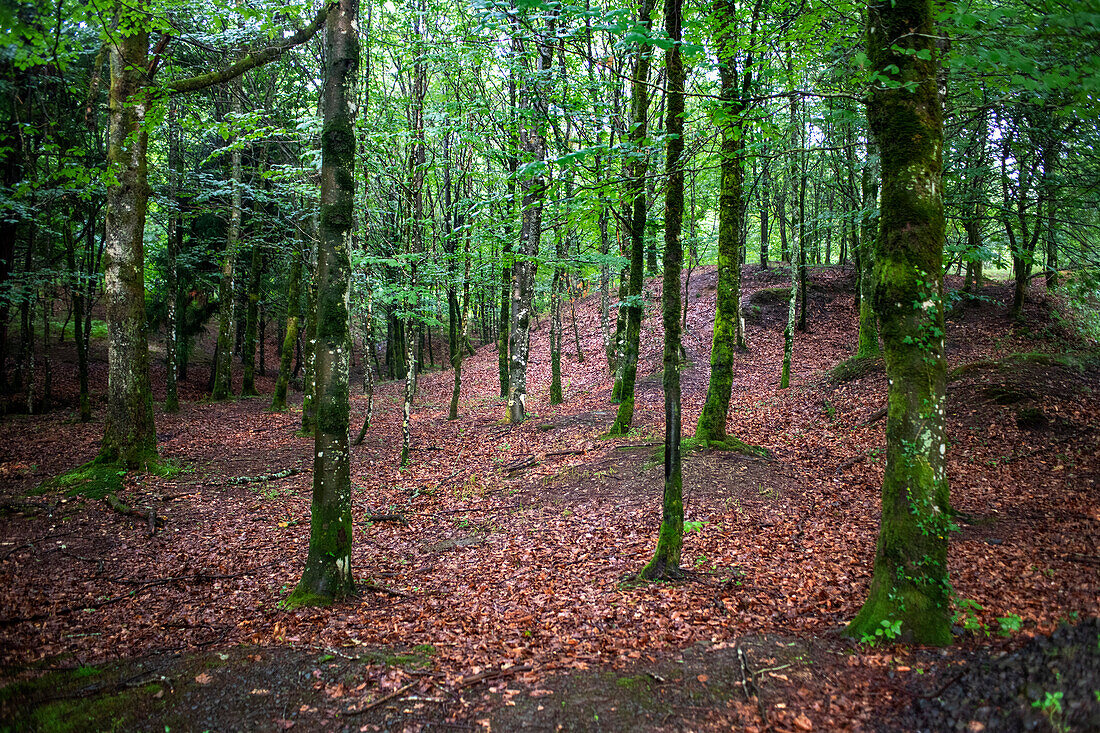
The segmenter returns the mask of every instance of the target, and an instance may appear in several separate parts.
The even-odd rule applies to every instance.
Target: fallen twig
[[[498,679],[520,673],[531,671],[533,669],[528,665],[523,665],[495,670],[488,670],[462,678],[454,687],[455,690],[461,689],[479,682]]]
[[[108,507],[116,512],[124,515],[134,517],[146,521],[150,527],[151,532],[155,531],[155,527],[161,527],[165,525],[168,518],[156,515],[154,509],[149,509],[143,512],[131,507],[118,499],[116,495],[112,493],[105,496],[104,501]]]
[[[273,473],[256,476],[245,476],[228,478],[227,483],[231,485],[238,485],[263,482],[289,477],[301,473],[301,469],[295,467]]]
[[[867,453],[862,454],[847,460],[839,464],[834,473],[839,474],[845,470],[864,460],[868,457]]]
[[[364,517],[365,521],[374,522],[395,522],[407,525],[409,520],[402,514],[398,512],[394,513],[367,513]]]
[[[861,423],[858,425],[864,426],[868,426],[877,422],[887,416],[888,408],[885,406],[872,413]]]
[[[376,592],[396,597],[404,598],[408,598],[409,595],[393,589],[383,586],[367,582],[359,581],[356,584],[358,589]]]
[[[401,695],[413,687],[418,681],[414,681],[398,689],[391,693],[368,704],[357,710],[349,711],[344,711],[344,716],[354,716],[359,715],[372,709]]]

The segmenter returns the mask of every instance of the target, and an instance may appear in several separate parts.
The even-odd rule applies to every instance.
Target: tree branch
[[[279,43],[243,57],[229,66],[219,70],[174,81],[165,85],[165,89],[171,94],[179,94],[193,92],[231,80],[240,76],[254,68],[265,65],[277,59],[289,49],[307,42],[324,26],[329,10],[335,3],[327,0],[325,4],[319,11],[310,24]]]

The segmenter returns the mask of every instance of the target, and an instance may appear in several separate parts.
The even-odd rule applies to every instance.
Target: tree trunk
[[[288,278],[287,312],[285,332],[280,355],[280,366],[271,405],[272,411],[284,411],[287,407],[288,388],[291,377],[291,364],[297,342],[301,308],[302,256],[301,251],[292,251],[290,255],[291,259],[291,266]]]
[[[682,260],[682,244],[680,240],[683,210],[684,176],[681,162],[684,146],[684,72],[680,53],[681,31],[681,0],[666,0],[665,15],[666,30],[673,45],[666,53],[667,85],[667,132],[666,173],[668,177],[665,208],[664,237],[665,246],[662,300],[662,319],[664,328],[663,375],[665,418],[664,463],[664,485],[661,523],[657,548],[652,559],[639,573],[640,579],[677,578],[683,574],[680,568],[683,539],[684,517],[681,454],[681,413],[680,362],[681,341],[680,318],[680,287]]]
[[[743,189],[744,119],[745,103],[740,95],[736,54],[736,0],[719,0],[713,6],[716,31],[715,45],[717,49],[722,102],[724,107],[721,150],[721,177],[719,196],[718,269],[716,305],[710,363],[711,369],[706,399],[697,425],[696,436],[705,444],[724,445],[727,440],[726,425],[732,388],[734,352],[745,347],[739,326],[741,318],[739,302],[741,238],[746,208]],[[751,55],[745,63],[743,84],[747,91],[751,85]],[[744,446],[734,438],[727,447],[738,449]]]
[[[317,394],[316,359],[318,320],[321,316],[318,307],[318,290],[317,267],[320,232],[315,219],[311,225],[312,232],[309,263],[310,276],[307,282],[302,284],[308,284],[307,303],[302,347],[303,377],[303,395],[301,432],[305,434],[313,434],[316,426],[316,398]]]
[[[234,135],[231,141],[234,145],[230,155],[230,187],[231,195],[227,236],[219,287],[219,322],[215,376],[214,385],[211,397],[215,400],[226,400],[232,395],[232,340],[234,336],[234,311],[235,303],[234,270],[240,236],[242,205],[242,173],[241,152]],[[241,84],[238,77],[228,87],[231,114],[235,116],[241,114]],[[231,124],[240,124],[235,118]]]
[[[942,262],[944,215],[942,192],[942,108],[937,83],[937,34],[930,0],[871,1],[868,16],[868,55],[873,69],[896,68],[897,88],[875,87],[868,103],[868,122],[881,154],[882,192],[879,233],[875,245],[875,306],[880,318],[889,383],[886,434],[886,462],[882,494],[882,515],[869,597],[846,631],[857,638],[872,637],[885,628],[893,628],[900,639],[917,644],[943,645],[951,641],[950,586],[947,573],[947,537],[951,526],[948,487],[945,475],[945,364],[943,347]]]
[[[531,318],[533,314],[535,269],[541,235],[542,211],[547,182],[540,171],[525,175],[519,184],[523,193],[519,251],[514,264],[510,320],[509,351],[508,419],[514,425],[526,420],[527,374]],[[552,50],[546,38],[537,38],[538,58],[537,81],[525,77],[520,94],[520,109],[532,112],[521,114],[520,139],[526,163],[538,163],[546,159],[546,141],[542,126],[548,108],[541,85],[551,66]],[[522,55],[522,43],[518,37],[512,38],[515,46]],[[547,33],[552,36],[554,26],[551,20]]]
[[[629,209],[630,261],[629,285],[627,292],[626,327],[620,366],[621,382],[615,392],[620,402],[615,420],[608,433],[612,435],[624,435],[630,430],[634,413],[635,390],[643,313],[642,295],[645,263],[644,241],[647,216],[645,193],[646,158],[639,151],[647,133],[649,95],[647,89],[652,48],[649,44],[639,44],[636,51],[635,65],[632,77],[631,128],[628,136],[630,147],[635,154],[633,161],[628,164],[625,179],[625,208]],[[638,23],[648,29],[652,23],[653,0],[639,0]],[[679,278],[674,288],[679,292]]]
[[[325,605],[355,593],[351,564],[352,532],[349,436],[349,373],[351,349],[348,308],[351,235],[354,227],[355,149],[354,121],[359,47],[357,21],[358,0],[340,0],[331,9],[326,20],[324,46],[326,63],[323,102],[320,239],[316,269],[318,318],[316,355],[317,409],[309,553],[301,581],[286,602],[286,606]]]
[[[859,273],[858,283],[859,297],[858,332],[856,358],[864,358],[877,356],[881,353],[876,315],[873,302],[874,292],[874,254],[879,218],[874,212],[878,209],[878,184],[872,164],[873,143],[869,143],[867,160],[863,173],[861,186],[865,212],[862,223],[862,231],[857,244]]]
[[[111,50],[110,118],[108,164],[115,175],[108,187],[104,263],[105,301],[108,326],[108,400],[105,429],[99,455],[100,461],[117,462],[130,467],[141,467],[156,459],[156,441],[146,333],[143,237],[149,190],[147,179],[147,134],[143,124],[148,102],[144,89],[148,50],[148,31],[137,21],[115,35]],[[148,9],[145,0],[138,0],[136,11],[143,13]]]
[[[263,257],[260,241],[253,243],[250,265],[244,340],[242,350],[243,371],[242,396],[255,396],[257,392],[255,386],[255,362],[258,334],[259,304]]]

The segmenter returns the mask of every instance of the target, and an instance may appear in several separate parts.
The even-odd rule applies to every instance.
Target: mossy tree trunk
[[[178,306],[180,298],[178,282],[178,259],[181,247],[183,230],[181,223],[181,199],[179,193],[182,158],[180,151],[180,128],[178,118],[178,102],[174,99],[169,102],[168,123],[168,188],[169,208],[166,232],[167,244],[166,249],[167,259],[165,271],[167,308],[165,360],[166,372],[166,396],[164,408],[167,413],[179,412],[178,384],[179,326]]]
[[[739,299],[742,241],[741,237],[746,209],[743,185],[745,99],[751,87],[752,54],[745,56],[743,76],[739,79],[736,40],[738,29],[736,0],[717,0],[712,7],[721,87],[721,174],[719,196],[718,268],[716,307],[710,362],[711,369],[706,399],[697,426],[696,435],[703,443],[721,445],[727,441],[727,418],[732,388],[734,353],[745,346],[742,331]],[[755,36],[756,20],[754,16],[749,39]],[[737,447],[741,442],[735,440],[730,447]]]
[[[234,136],[230,142],[233,146],[230,153],[230,201],[228,230],[219,286],[219,323],[216,354],[216,367],[212,399],[225,400],[232,395],[232,363],[235,297],[235,262],[240,239],[242,204],[242,170],[241,149]],[[238,124],[237,116],[241,113],[241,85],[238,77],[229,85],[230,111],[234,118],[231,124]]]
[[[257,393],[255,385],[255,361],[257,345],[257,339],[262,340],[262,336],[258,333],[260,293],[263,259],[261,242],[257,241],[253,244],[251,255],[247,296],[248,301],[246,313],[245,330],[242,352],[242,396],[255,396]]]
[[[874,161],[877,157],[873,144],[868,144],[867,149],[868,155],[865,163],[861,181],[864,214],[861,224],[861,235],[853,246],[857,249],[857,262],[859,273],[857,284],[859,291],[858,332],[856,358],[876,357],[881,353],[876,315],[873,302],[874,284],[873,266],[874,262],[874,245],[879,218],[877,214],[878,206],[878,183]]]
[[[291,367],[295,346],[297,342],[301,308],[302,260],[302,253],[295,247],[290,253],[291,263],[288,279],[288,292],[286,309],[286,326],[280,354],[280,365],[270,409],[277,411],[286,410],[288,390],[291,377]]]
[[[882,493],[882,515],[871,584],[865,604],[846,631],[858,638],[889,628],[908,642],[937,645],[951,642],[950,588],[946,565],[950,506],[945,470],[944,398],[945,368],[943,345],[942,268],[944,221],[942,190],[942,109],[937,83],[938,56],[931,0],[871,0],[868,16],[868,55],[873,69],[897,68],[897,72],[880,71],[899,83],[896,88],[875,87],[868,103],[868,123],[880,151],[882,187],[880,226],[875,245],[875,308],[879,314],[889,386],[886,437],[886,463]]]
[[[314,474],[309,552],[302,578],[286,605],[324,605],[352,594],[355,589],[351,565],[352,531],[349,447],[349,373],[351,350],[348,305],[350,278],[350,250],[354,221],[355,178],[354,174],[356,143],[354,124],[359,47],[357,20],[358,0],[340,0],[330,9],[325,28],[325,63],[323,106],[320,239],[316,271],[318,287],[315,369],[317,388],[317,426],[315,438]]]
[[[662,319],[664,328],[663,375],[665,418],[664,462],[664,484],[661,523],[658,544],[653,557],[639,573],[639,578],[650,580],[683,576],[680,568],[683,540],[684,518],[681,455],[681,398],[680,377],[681,327],[680,323],[682,252],[681,234],[684,192],[684,175],[681,160],[684,148],[684,86],[685,74],[680,53],[682,0],[665,0],[665,28],[673,45],[666,52],[667,106],[667,133],[666,172],[668,179],[665,207],[664,238],[665,247],[662,304]]]
[[[467,228],[464,247],[464,272],[462,285],[463,289],[460,305],[460,314],[459,342],[458,347],[451,355],[454,378],[448,416],[448,420],[454,420],[458,418],[458,406],[461,389],[462,366],[466,353],[465,345],[469,335],[470,307],[470,272],[471,268],[470,245],[472,230]]]
[[[148,33],[145,23],[146,3],[140,1],[127,12],[134,15],[114,33],[110,56],[109,135],[108,164],[114,176],[108,188],[104,256],[104,296],[108,326],[108,400],[105,430],[98,458],[136,468],[156,459],[156,441],[146,333],[143,238],[149,191],[147,180],[147,137],[144,121],[149,101],[144,88],[148,51]]]
[[[631,125],[628,137],[628,147],[632,155],[626,167],[624,184],[625,194],[624,214],[628,214],[630,253],[629,282],[626,292],[626,325],[613,397],[620,401],[615,420],[609,432],[612,436],[626,434],[632,426],[635,398],[635,385],[639,357],[643,304],[642,294],[645,263],[645,231],[647,217],[645,183],[647,168],[646,155],[641,151],[647,132],[649,97],[648,87],[649,71],[653,48],[650,44],[638,43],[632,79],[631,104]],[[648,29],[652,23],[653,0],[640,0],[638,7],[638,24]]]
[[[105,226],[104,249],[105,304],[108,323],[108,410],[99,460],[120,462],[137,467],[156,457],[156,443],[149,375],[149,360],[145,329],[143,236],[149,192],[147,180],[147,132],[143,123],[151,99],[148,88],[157,64],[148,65],[149,0],[137,0],[121,9],[116,30],[111,33],[111,88],[109,94],[109,138],[108,163],[114,174],[107,193],[108,209]],[[250,70],[278,59],[286,50],[312,39],[329,11],[326,4],[309,25],[256,53],[250,54],[228,67],[171,82],[165,86],[171,94],[191,92],[234,79]]]
[[[506,212],[504,218],[502,251],[501,252],[502,268],[500,286],[498,346],[498,371],[501,397],[507,398],[509,394],[509,374],[510,370],[509,349],[511,330],[511,298],[513,283],[513,242],[517,192],[518,144],[516,124],[514,117],[510,119],[509,130],[510,146],[506,157],[509,186],[509,196],[506,203]],[[514,75],[514,71],[510,71],[509,84],[509,95],[510,109],[514,114],[517,107],[517,90]]]
[[[534,305],[534,280],[542,227],[542,213],[547,184],[539,163],[545,160],[547,146],[543,125],[547,112],[547,103],[541,86],[551,68],[552,48],[547,36],[553,36],[553,20],[549,19],[546,34],[536,35],[538,72],[532,77],[526,75],[519,91],[519,137],[525,165],[535,172],[525,173],[519,184],[522,194],[522,204],[519,248],[513,264],[509,343],[509,374],[507,416],[512,425],[524,422],[527,414],[527,374],[530,340],[530,328]],[[519,56],[523,56],[523,44],[516,27],[513,45]]]
[[[316,360],[318,305],[317,298],[317,280],[316,276],[319,242],[318,224],[315,219],[311,224],[311,242],[309,260],[309,277],[303,284],[308,286],[306,299],[307,303],[302,343],[303,381],[303,394],[301,432],[307,434],[313,434],[316,424]],[[302,278],[306,278],[305,271]]]

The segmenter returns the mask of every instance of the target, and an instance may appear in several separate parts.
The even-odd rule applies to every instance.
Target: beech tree
[[[662,322],[665,330],[663,354],[663,380],[665,423],[664,454],[664,482],[661,523],[657,548],[652,559],[638,574],[641,579],[677,578],[683,576],[680,567],[683,541],[684,521],[682,464],[681,457],[681,328],[680,315],[681,305],[680,284],[682,268],[682,247],[681,238],[684,191],[683,153],[684,149],[685,75],[681,51],[682,35],[682,0],[665,0],[665,29],[672,44],[665,53],[667,93],[666,129],[668,134],[665,171],[668,179],[665,201],[664,241],[665,247],[662,298]]]
[[[868,103],[868,123],[880,152],[882,189],[879,228],[874,248],[875,308],[880,320],[889,387],[886,433],[886,463],[882,492],[882,516],[870,589],[862,609],[848,627],[848,633],[861,638],[886,628],[903,639],[921,644],[945,644],[951,641],[950,589],[946,565],[950,510],[946,475],[944,326],[942,260],[944,221],[942,181],[942,107],[937,81],[938,55],[931,0],[871,0],[867,23],[868,60],[877,74]]]
[[[752,82],[753,49],[761,4],[756,4],[747,43],[749,50],[741,61],[743,65],[739,70],[736,37],[737,25],[737,0],[715,1],[712,19],[721,87],[721,102],[716,114],[722,134],[718,238],[718,275],[716,305],[710,361],[710,376],[706,399],[698,421],[696,436],[705,446],[749,451],[748,446],[727,433],[727,420],[732,388],[734,352],[745,348],[740,309],[741,234],[746,210],[744,191],[745,110]]]
[[[351,564],[352,533],[349,430],[349,374],[351,354],[348,307],[351,241],[354,224],[356,138],[354,128],[359,61],[358,0],[341,0],[332,6],[325,23],[322,152],[317,272],[315,373],[316,425],[309,550],[303,575],[295,591],[286,599],[286,606],[325,605],[355,593]]]
[[[111,76],[109,107],[110,130],[109,167],[112,173],[108,180],[104,267],[108,338],[108,396],[107,417],[98,460],[139,468],[157,457],[146,333],[144,267],[144,232],[149,195],[148,176],[148,133],[146,118],[152,103],[154,76],[171,36],[158,28],[160,39],[154,59],[149,58],[150,31],[154,28],[150,0],[139,0],[133,3],[114,5],[117,27],[108,36]],[[290,48],[310,40],[324,21],[328,9],[325,5],[309,26],[242,58],[226,68],[166,83],[162,88],[173,94],[197,91],[233,79],[255,67],[273,61]]]

